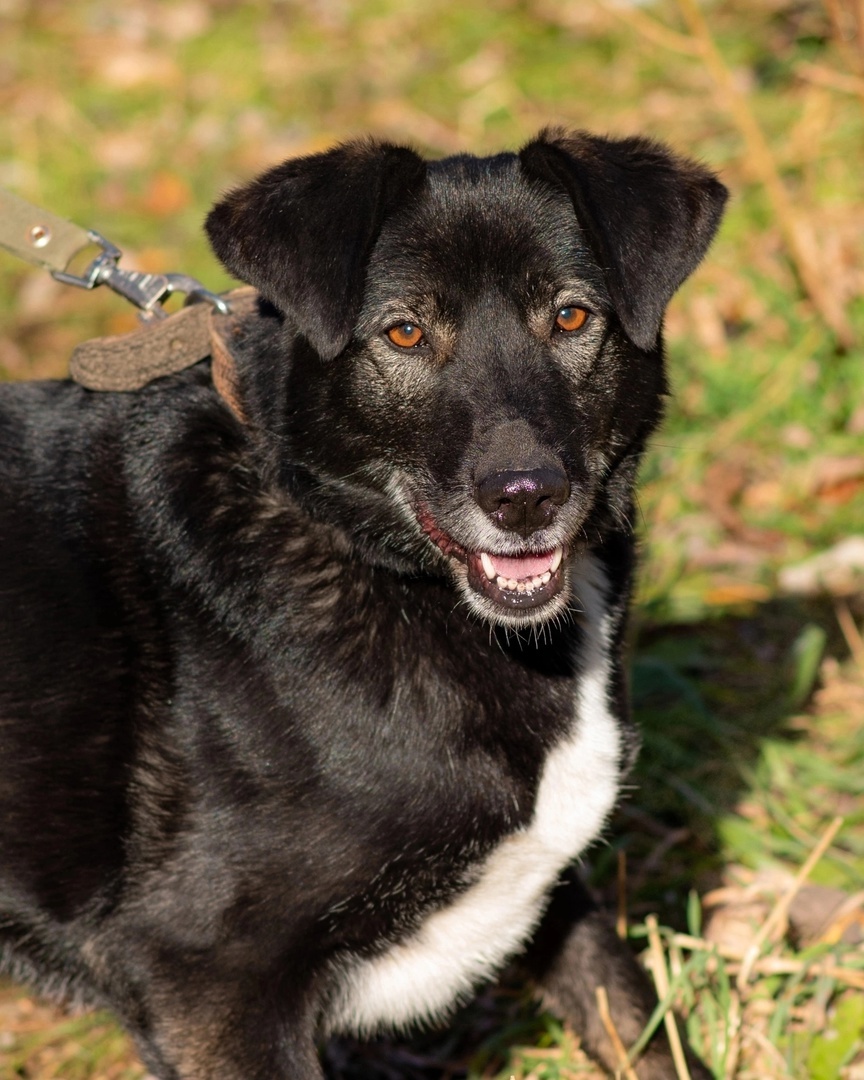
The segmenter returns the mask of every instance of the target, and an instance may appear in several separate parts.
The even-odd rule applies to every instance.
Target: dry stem
[[[864,671],[864,639],[853,617],[849,607],[845,600],[838,598],[835,602],[835,614],[851,654],[856,664]]]
[[[781,933],[785,930],[789,908],[794,898],[818,862],[830,846],[844,822],[843,817],[835,817],[798,872],[789,888],[780,896],[746,952],[736,981],[739,993],[745,990],[762,947],[773,935]]]
[[[596,996],[599,1015],[608,1036],[613,1046],[618,1062],[617,1072],[627,1080],[638,1080],[634,1071],[628,1060],[628,1054],[614,1024],[609,1008],[607,992],[605,986],[598,986],[596,990]]]
[[[633,7],[620,7],[609,0],[600,0],[606,8],[651,41],[677,52],[701,58],[710,72],[720,98],[729,113],[744,142],[747,165],[755,178],[764,188],[801,286],[841,347],[847,350],[855,343],[854,333],[837,290],[831,288],[823,257],[809,224],[802,219],[781,177],[774,155],[745,95],[738,86],[715,41],[697,0],[675,0],[691,34],[683,35],[671,30]]]
[[[678,7],[695,40],[700,44],[702,55],[720,94],[744,140],[748,162],[754,174],[765,189],[801,283],[825,322],[831,329],[842,347],[848,350],[854,343],[854,335],[842,304],[837,295],[828,285],[821,254],[809,227],[799,216],[780,174],[775,159],[745,95],[736,84],[732,74],[714,40],[697,0],[677,0]]]
[[[665,999],[670,991],[663,949],[660,940],[656,916],[650,914],[646,919],[651,962],[651,968],[658,994],[661,1000]],[[663,1017],[672,1054],[679,1080],[691,1080],[674,1014],[669,1007]]]

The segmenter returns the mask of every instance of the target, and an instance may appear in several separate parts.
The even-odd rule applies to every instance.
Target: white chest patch
[[[531,822],[526,828],[503,839],[479,867],[472,884],[449,905],[432,913],[413,935],[377,957],[361,962],[346,972],[326,1023],[329,1031],[368,1035],[380,1028],[401,1028],[416,1020],[438,1018],[494,974],[525,943],[542,914],[545,898],[564,868],[598,835],[615,803],[619,784],[620,741],[617,723],[610,710],[609,630],[604,601],[605,576],[598,563],[586,559],[575,588],[586,619],[585,645],[571,730],[549,754],[544,766]]]

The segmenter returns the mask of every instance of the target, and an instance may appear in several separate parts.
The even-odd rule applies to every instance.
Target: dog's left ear
[[[326,359],[334,358],[348,344],[360,304],[368,258],[384,220],[399,203],[423,185],[427,164],[410,149],[367,139],[344,144],[327,152],[287,161],[233,192],[213,208],[205,223],[214,252],[233,275],[255,286],[277,309],[290,316],[318,353]]]
[[[709,171],[693,161],[677,157],[662,145],[637,137],[616,141],[582,132],[545,131],[521,151],[520,158],[525,174],[563,187],[573,201],[575,212],[604,274],[617,314],[627,334],[638,347],[647,350],[655,346],[665,308],[675,291],[700,262],[718,226],[727,197],[726,189]]]

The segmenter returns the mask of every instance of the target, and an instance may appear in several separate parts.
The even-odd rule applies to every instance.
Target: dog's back
[[[85,911],[110,903],[125,862],[124,839],[128,825],[127,791],[136,694],[136,622],[122,578],[135,579],[137,559],[123,496],[123,426],[129,403],[118,397],[96,399],[72,383],[0,385],[0,761],[0,859],[4,916],[0,922],[0,943],[7,948],[23,938],[27,945],[11,954],[17,963],[44,966],[43,977],[55,984],[81,968],[61,927]]]

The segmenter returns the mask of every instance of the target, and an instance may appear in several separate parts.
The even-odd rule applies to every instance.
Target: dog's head
[[[348,530],[368,557],[400,571],[448,574],[475,613],[493,622],[518,627],[559,616],[570,602],[572,565],[579,551],[628,526],[636,468],[647,438],[659,420],[665,388],[661,335],[663,312],[675,290],[700,261],[718,225],[727,192],[707,170],[641,138],[616,141],[577,133],[545,132],[518,154],[425,161],[408,149],[366,140],[286,163],[226,197],[206,222],[213,248],[231,272],[253,285],[284,315],[284,364],[279,378],[248,364],[240,379],[276,399],[281,451],[291,459],[293,485],[311,512]]]

